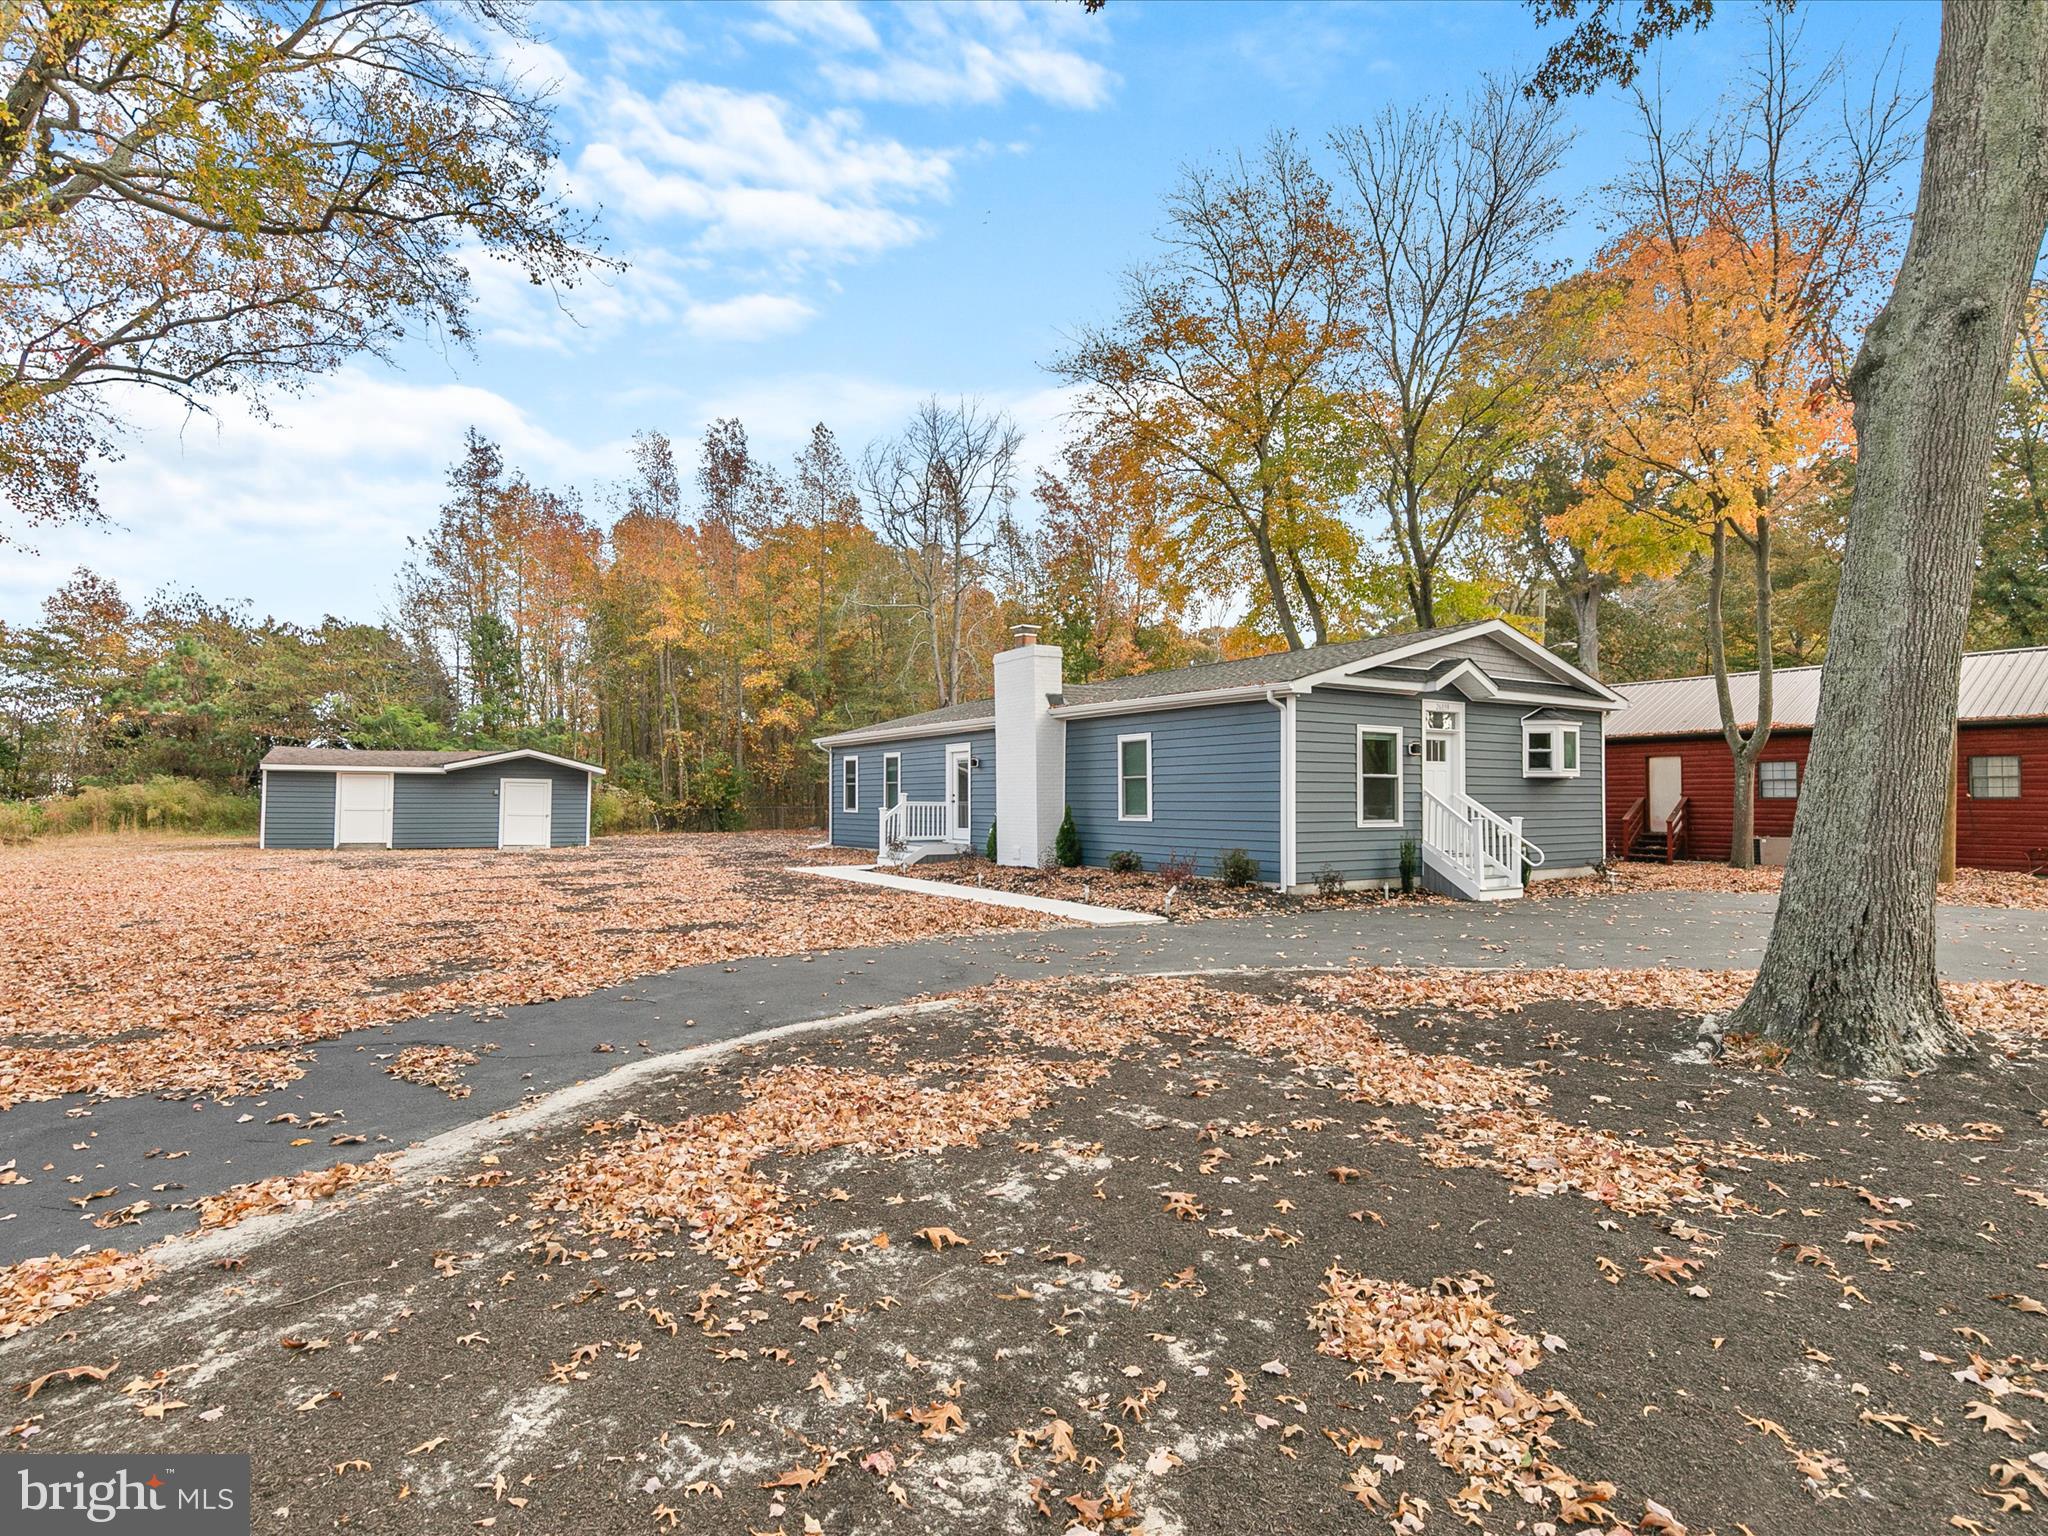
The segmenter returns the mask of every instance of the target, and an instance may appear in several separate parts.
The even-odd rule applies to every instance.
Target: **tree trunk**
[[[1712,536],[1712,561],[1709,584],[1709,653],[1723,735],[1731,755],[1733,770],[1730,865],[1738,869],[1751,869],[1755,863],[1754,832],[1755,763],[1772,732],[1774,678],[1770,645],[1770,551],[1768,519],[1759,518],[1756,534],[1749,544],[1753,558],[1759,661],[1756,717],[1747,738],[1743,735],[1734,705],[1725,645],[1724,603],[1729,525],[1725,519],[1717,521]]]
[[[1958,835],[1958,799],[1959,739],[1952,731],[1949,754],[1942,841],[1938,881],[1944,883],[1954,881],[1957,871]]]
[[[1779,911],[1757,981],[1728,1028],[1765,1034],[1842,1070],[1879,1075],[1922,1067],[1966,1045],[1936,985],[1934,907],[1946,788],[1973,565],[1985,505],[1992,428],[2026,289],[2048,227],[2048,7],[2028,0],[1973,0],[1945,7],[1914,227],[1892,297],[1867,336],[1850,378],[1859,453],[1838,602],[1832,621],[1811,756]]]
[[[1601,665],[1599,616],[1600,594],[1597,584],[1568,588],[1566,595],[1576,630],[1579,669],[1598,679]]]

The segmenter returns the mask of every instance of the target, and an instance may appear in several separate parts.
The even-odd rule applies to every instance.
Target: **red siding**
[[[2048,849],[2048,721],[1961,728],[1958,770],[1958,863],[1969,868],[2028,869],[2030,850]],[[1618,852],[1624,817],[1635,801],[1646,794],[1649,757],[1681,756],[1683,791],[1688,799],[1691,834],[1686,852],[1691,858],[1725,860],[1730,852],[1734,777],[1731,758],[1723,739],[1707,738],[1613,740],[1607,743],[1607,835],[1610,852]],[[1973,801],[1968,794],[1968,758],[1982,755],[2013,755],[2021,757],[2021,799]],[[1790,835],[1797,801],[1756,799],[1756,832],[1760,836]],[[1802,788],[1810,731],[1775,731],[1762,760],[1795,760],[1801,763]]]

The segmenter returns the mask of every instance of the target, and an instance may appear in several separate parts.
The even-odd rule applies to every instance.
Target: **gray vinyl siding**
[[[1579,777],[1575,778],[1524,778],[1522,768],[1522,722],[1531,707],[1471,703],[1466,712],[1466,793],[1502,817],[1522,816],[1524,837],[1543,850],[1547,867],[1559,869],[1593,865],[1603,862],[1603,758],[1602,715],[1593,711],[1554,710],[1580,725]]]
[[[553,783],[551,807],[551,845],[579,846],[584,842],[585,800],[589,776],[582,771],[528,760],[470,769],[456,769],[445,775],[399,774],[394,777],[392,846],[396,848],[494,848],[498,847],[500,780],[549,778]]]
[[[971,848],[983,850],[994,815],[996,784],[995,736],[992,728],[947,735],[832,749],[829,780],[830,842],[837,847],[876,850],[883,791],[884,758],[891,753],[900,755],[901,793],[904,798],[925,801],[944,801],[946,747],[966,743],[980,766],[972,771],[970,818]],[[843,761],[850,756],[858,760],[857,810],[843,811]]]
[[[1421,837],[1421,761],[1408,749],[1421,739],[1423,699],[1321,689],[1298,699],[1296,734],[1297,878],[1306,884],[1328,865],[1353,880],[1398,879],[1400,843]],[[1595,711],[1560,711],[1580,724],[1580,773],[1577,779],[1529,779],[1522,772],[1521,723],[1530,706],[1481,703],[1454,693],[1436,696],[1463,702],[1465,714],[1465,788],[1470,796],[1502,817],[1522,816],[1524,836],[1544,850],[1550,868],[1597,864],[1602,858],[1602,717]],[[1357,738],[1359,726],[1402,730],[1403,826],[1362,830],[1357,825]]]
[[[1408,755],[1408,747],[1420,739],[1421,707],[1415,698],[1320,688],[1296,700],[1296,880],[1310,883],[1324,867],[1336,868],[1349,882],[1398,879],[1401,842],[1419,838],[1421,799],[1420,759]],[[1358,828],[1358,733],[1360,725],[1401,731],[1402,826],[1397,828]]]
[[[263,800],[262,817],[264,847],[286,849],[329,848],[333,846],[336,793],[334,773],[265,771],[261,776]]]
[[[1276,883],[1280,876],[1280,710],[1262,701],[1068,720],[1065,788],[1081,839],[1084,863],[1101,867],[1114,850],[1138,852],[1149,870],[1174,855],[1193,857],[1199,875],[1214,875],[1219,852],[1240,846],[1260,862],[1260,879]],[[1148,821],[1118,820],[1117,737],[1145,733],[1152,737],[1152,818]]]
[[[1426,657],[1417,659],[1432,667],[1452,659],[1470,659],[1495,681],[1512,687],[1519,683],[1536,683],[1556,687],[1563,680],[1493,636],[1482,635],[1453,641],[1429,652]]]

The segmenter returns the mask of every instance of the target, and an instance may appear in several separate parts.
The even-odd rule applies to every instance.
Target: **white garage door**
[[[500,827],[499,844],[501,848],[547,848],[551,843],[552,780],[543,779],[520,779],[506,778],[500,783]]]
[[[389,847],[392,839],[393,776],[389,774],[345,772],[337,774],[335,846],[363,844]]]

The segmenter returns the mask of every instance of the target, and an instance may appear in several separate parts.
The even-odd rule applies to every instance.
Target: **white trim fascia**
[[[267,849],[267,801],[268,797],[267,774],[268,770],[259,768],[259,850]]]
[[[1278,691],[1305,692],[1299,683],[1246,685],[1210,691],[1056,706],[1049,712],[1056,718],[1067,720],[1149,712],[1261,700]]]
[[[963,730],[974,732],[994,730],[994,715],[958,720],[899,730],[879,730],[874,727],[866,727],[812,739],[812,745],[822,750],[878,745],[899,741],[931,737],[954,736]]]
[[[1153,738],[1150,732],[1119,734],[1116,740],[1114,774],[1117,820],[1121,823],[1148,823],[1152,821],[1155,808],[1154,781]],[[1125,815],[1123,749],[1126,742],[1140,740],[1146,744],[1145,777],[1147,811],[1143,816]]]
[[[1548,707],[1569,711],[1573,710],[1606,715],[1626,706],[1597,700],[1560,699],[1553,696],[1500,689],[1493,701]]]
[[[497,851],[505,851],[504,834],[504,822],[506,811],[505,785],[512,783],[532,783],[544,785],[547,791],[548,837],[542,848],[552,848],[552,801],[553,779],[522,779],[501,777],[497,793],[498,803]],[[518,845],[522,851],[532,845]]]
[[[1616,708],[1625,707],[1628,701],[1602,683],[1558,657],[1505,621],[1497,619],[1424,639],[1296,681],[1297,691],[1330,683],[1347,676],[1370,671],[1473,638],[1490,636],[1498,638],[1529,660]]]
[[[1397,725],[1391,727],[1360,722],[1356,726],[1353,758],[1354,796],[1356,824],[1359,829],[1405,829],[1405,728]],[[1394,770],[1396,818],[1367,820],[1364,814],[1362,741],[1366,735],[1392,735],[1394,739]]]
[[[311,773],[362,772],[439,776],[509,761],[533,759],[602,776],[608,771],[598,766],[529,749],[520,749],[438,766],[417,766],[387,765],[357,766],[345,763],[313,764],[259,764],[263,772],[306,772]]]
[[[1297,739],[1297,697],[1287,692],[1276,701],[1281,713],[1280,769],[1281,859],[1280,882],[1282,891],[1291,890],[1298,880],[1297,775],[1298,754]]]
[[[583,846],[587,848],[591,845],[591,834],[595,786],[586,779],[585,794],[585,822]]]

